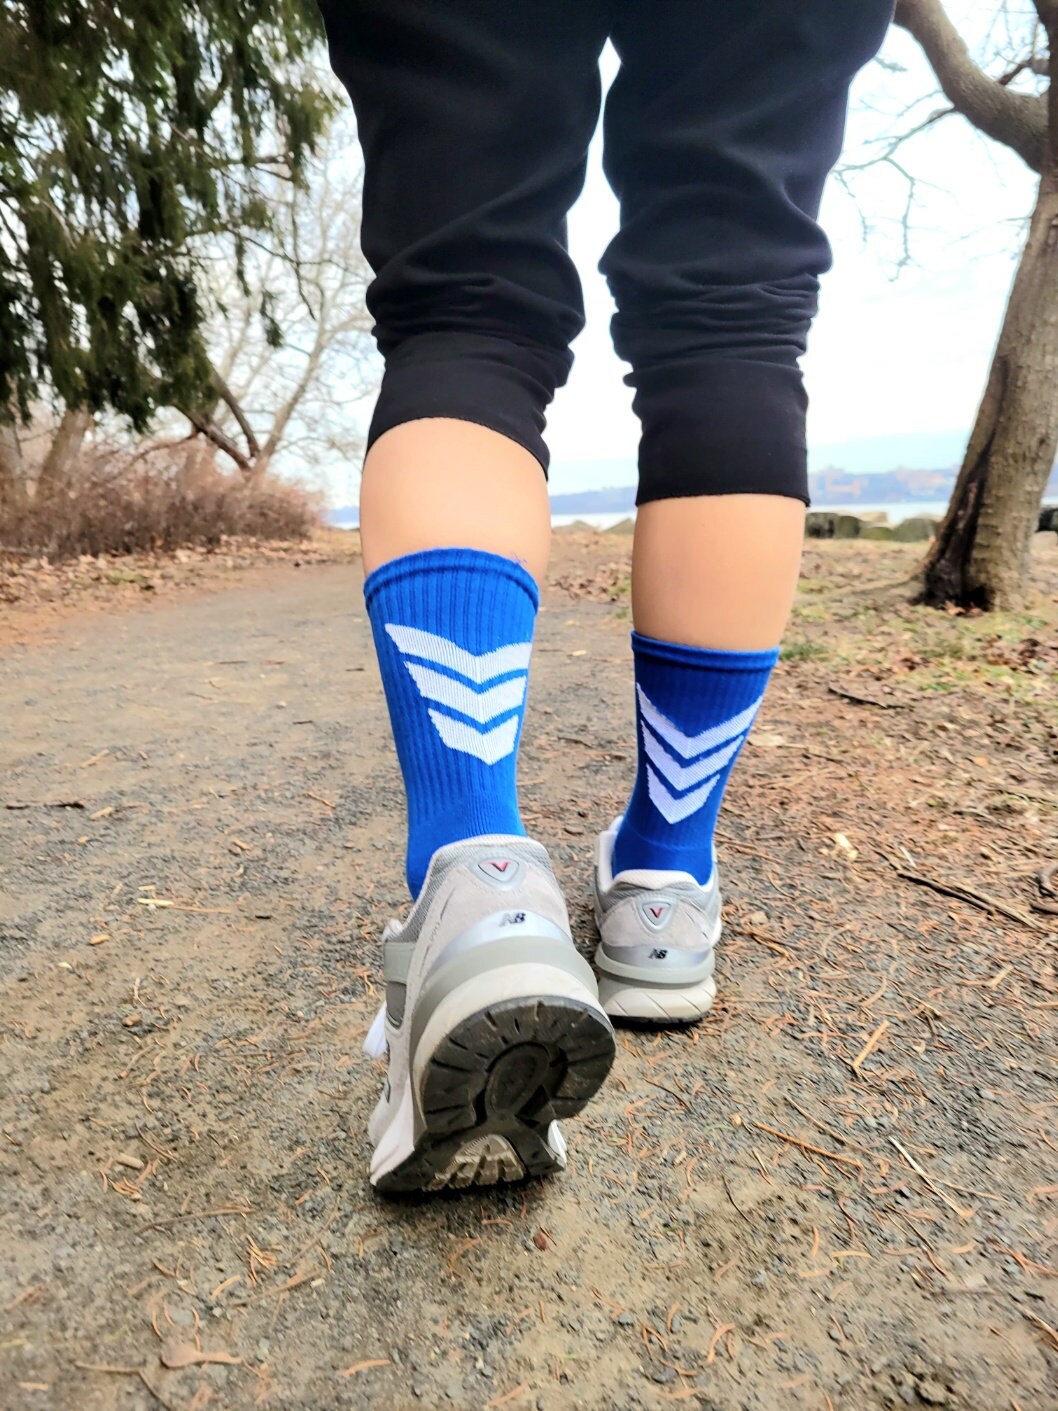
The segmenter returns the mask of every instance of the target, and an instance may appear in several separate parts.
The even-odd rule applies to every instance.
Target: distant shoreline
[[[829,502],[812,504],[811,511],[841,513],[853,515],[886,514],[889,523],[894,525],[908,518],[921,517],[941,519],[947,507],[946,502],[933,500],[895,502],[871,502],[851,505]],[[553,527],[562,528],[579,521],[595,529],[605,530],[625,520],[635,520],[636,508],[632,505],[625,509],[594,511],[563,512],[552,510],[551,521]],[[333,527],[344,529],[358,529],[358,520],[349,518],[337,521],[332,518],[328,521]]]
[[[809,481],[812,510],[856,514],[887,514],[891,523],[915,516],[941,517],[947,508],[956,478],[956,468],[929,470],[904,470],[855,475],[837,469],[814,472]],[[579,518],[589,523],[604,520],[613,523],[635,515],[635,485],[621,485],[601,489],[553,494],[550,499],[552,522],[559,525]],[[359,519],[357,506],[345,506],[330,512],[327,521],[337,528],[357,527]],[[1054,472],[1044,493],[1044,505],[1058,504],[1058,470]]]

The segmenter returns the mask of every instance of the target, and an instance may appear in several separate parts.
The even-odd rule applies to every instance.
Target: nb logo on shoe
[[[667,957],[668,952],[667,949],[659,949],[655,948],[650,951],[650,959],[663,960]]]
[[[501,926],[524,925],[526,921],[526,913],[521,912],[515,913],[508,913],[504,915],[501,921]]]
[[[668,823],[675,824],[699,812],[716,787],[722,770],[735,758],[760,706],[762,697],[737,715],[694,736],[688,736],[654,706],[641,687],[637,687],[644,751],[647,757],[647,785],[651,802]]]
[[[473,756],[490,766],[514,753],[526,690],[532,642],[515,643],[480,654],[471,653],[447,638],[415,628],[387,623],[384,629],[396,646],[422,698],[429,703],[428,714],[440,739],[450,749]]]

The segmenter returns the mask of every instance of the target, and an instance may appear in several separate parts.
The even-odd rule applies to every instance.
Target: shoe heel
[[[509,1135],[545,1129],[553,1122],[577,1114],[605,1082],[616,1052],[612,1027],[598,1006],[557,995],[534,998],[500,1000],[468,1016],[440,1041],[421,1070],[419,1085],[421,1110],[427,1129],[445,1136],[472,1129]]]
[[[614,1030],[591,989],[563,970],[545,964],[513,965],[463,983],[446,995],[417,1039],[400,1132],[373,1172],[372,1183],[381,1191],[437,1190],[545,1175],[565,1167],[565,1146],[557,1120],[579,1112],[606,1080],[615,1055]]]

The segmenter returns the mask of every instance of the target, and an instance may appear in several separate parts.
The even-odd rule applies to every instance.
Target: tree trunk
[[[79,454],[89,428],[93,420],[91,413],[85,410],[75,410],[67,409],[63,414],[38,476],[36,488],[37,499],[43,501],[63,488],[68,480],[70,469]]]
[[[1058,453],[1058,173],[1053,158],[1042,179],[1028,239],[1016,274],[984,397],[948,509],[923,568],[923,585],[919,601],[938,606],[949,603],[989,610],[1015,607],[1023,602],[1028,583],[1031,542],[1044,489]]]
[[[24,470],[19,440],[14,424],[0,424],[0,515],[22,508],[26,500]]]

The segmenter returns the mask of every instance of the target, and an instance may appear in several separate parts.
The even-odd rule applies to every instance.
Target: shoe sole
[[[638,984],[633,981],[611,977],[599,967],[598,980],[600,1003],[611,1019],[655,1026],[689,1025],[699,1022],[710,1010],[716,995],[716,985],[711,976],[696,984],[678,987],[647,983]]]
[[[578,1113],[605,1082],[616,1052],[613,1030],[600,1009],[576,999],[560,995],[499,1000],[463,1018],[436,1044],[424,1063],[417,1063],[418,1104],[410,1100],[410,1083],[391,1120],[406,1130],[388,1134],[387,1149],[397,1151],[396,1163],[372,1175],[372,1184],[379,1192],[437,1191],[545,1175],[565,1167],[565,1148],[557,1121]]]

